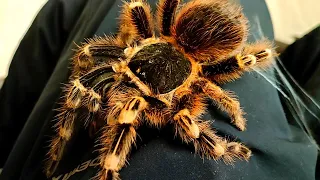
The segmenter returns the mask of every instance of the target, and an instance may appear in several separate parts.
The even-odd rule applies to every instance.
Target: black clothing
[[[56,103],[60,97],[62,83],[66,83],[68,78],[70,62],[75,47],[74,42],[79,44],[84,38],[116,32],[121,0],[112,1],[98,0],[57,0],[48,2],[41,11],[21,43],[14,57],[6,80],[0,94],[0,125],[1,163],[4,167],[0,180],[15,179],[45,179],[42,169],[49,138],[53,133],[51,127],[54,114],[53,109],[59,107]],[[193,148],[184,144],[178,139],[173,138],[174,133],[170,127],[165,128],[161,131],[148,128],[142,128],[137,131],[142,139],[137,148],[131,154],[128,166],[122,169],[120,173],[122,179],[152,179],[156,180],[177,179],[213,179],[217,180],[236,179],[297,179],[310,180],[315,179],[315,170],[317,154],[317,149],[308,139],[302,130],[288,123],[277,90],[260,76],[255,73],[247,73],[241,79],[223,86],[223,88],[234,91],[238,96],[248,121],[247,131],[239,132],[234,126],[230,125],[228,116],[220,112],[213,106],[209,106],[209,112],[202,118],[212,121],[219,134],[244,143],[253,151],[253,155],[249,162],[238,161],[232,166],[227,166],[222,161],[203,160],[198,156],[193,154]],[[88,179],[96,174],[95,160],[96,154],[91,153],[93,149],[93,142],[86,135],[85,130],[81,130],[76,137],[57,171],[54,175],[57,179]],[[250,21],[253,21],[253,16],[258,15],[262,23],[262,28],[269,39],[273,39],[272,27],[269,15],[264,1],[243,0],[244,10]],[[149,0],[154,8],[156,1]]]

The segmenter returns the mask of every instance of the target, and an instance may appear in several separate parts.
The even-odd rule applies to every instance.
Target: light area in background
[[[1,81],[6,77],[9,65],[19,43],[35,17],[39,10],[47,0],[1,0],[0,13],[0,88],[1,86]],[[320,13],[318,9],[320,6],[320,0],[266,0],[272,19],[275,32],[275,40],[288,44],[290,44],[298,37],[300,37],[314,28],[320,23]]]
[[[40,9],[48,0],[1,0],[0,13],[0,86],[2,81],[6,77],[9,65],[14,54],[20,41],[23,37],[30,26],[34,18]]]
[[[280,42],[287,44],[290,44],[294,42],[296,38],[300,38],[301,37],[319,25],[320,25],[320,13],[319,9],[320,5],[320,0],[266,0],[266,2],[270,12],[273,24],[275,35],[275,39]]]

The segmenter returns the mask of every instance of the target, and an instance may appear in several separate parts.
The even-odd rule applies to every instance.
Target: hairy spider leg
[[[77,78],[87,73],[90,69],[95,68],[93,67],[102,63],[111,64],[112,62],[116,62],[119,61],[119,58],[125,58],[124,51],[125,48],[120,46],[121,45],[117,43],[114,38],[110,37],[96,37],[92,39],[89,39],[79,47],[78,46],[79,50],[77,50],[72,60],[73,66],[72,78]]]
[[[272,57],[274,57],[276,53],[273,51],[271,43],[265,40],[253,44],[249,44],[245,46],[241,53],[211,65],[202,65],[202,74],[206,77],[214,81],[214,82],[223,83],[229,82],[239,78],[243,73],[247,71],[251,71],[253,68],[257,68],[264,69],[270,66],[273,62]]]
[[[244,113],[241,108],[240,105],[239,101],[236,99],[234,95],[229,92],[227,92],[222,89],[218,86],[208,80],[203,78],[199,78],[195,83],[194,85],[197,89],[201,89],[205,95],[206,94],[211,100],[215,101],[218,108],[226,112],[231,117],[231,121],[239,130],[244,131],[246,127],[246,119],[243,117]]]
[[[101,148],[99,149],[100,155],[100,165],[102,169],[99,172],[96,177],[96,179],[103,180],[110,180],[119,179],[119,175],[118,171],[125,165],[127,157],[130,152],[131,148],[135,143],[137,134],[136,130],[141,123],[141,112],[148,107],[148,103],[141,97],[137,97],[129,98],[128,96],[128,101],[121,107],[117,108],[112,108],[109,114],[108,120],[108,124],[105,128],[100,139],[100,144]],[[119,104],[118,100],[111,98],[110,103],[114,107],[114,104]]]
[[[240,143],[236,142],[229,142],[225,139],[216,135],[214,130],[210,126],[209,121],[204,121],[200,120],[201,115],[205,110],[205,96],[198,94],[197,90],[193,89],[190,94],[186,94],[181,97],[175,101],[173,112],[178,112],[174,115],[173,122],[175,127],[176,133],[184,142],[188,144],[193,143],[195,148],[195,152],[199,154],[202,158],[206,157],[209,159],[213,159],[217,160],[221,158],[227,163],[233,163],[235,158],[248,160],[252,152],[246,147]]]
[[[150,38],[154,36],[153,24],[150,6],[144,2],[140,0],[136,0],[138,1],[130,2],[125,2],[123,8],[120,18],[120,21],[119,32],[116,39],[117,42],[125,46],[130,45],[142,39],[145,39]]]
[[[57,134],[53,138],[50,144],[50,148],[48,152],[48,158],[46,162],[45,172],[48,177],[52,175],[58,166],[61,159],[63,155],[65,148],[73,133],[75,120],[79,117],[79,110],[82,106],[88,109],[89,113],[85,118],[85,127],[89,124],[92,117],[87,116],[93,116],[101,107],[101,96],[97,93],[102,89],[106,91],[114,81],[112,74],[96,82],[92,89],[88,89],[88,85],[96,80],[98,76],[104,73],[108,72],[110,73],[113,69],[109,66],[98,68],[77,79],[73,80],[70,85],[66,89],[67,94],[64,100],[64,102],[62,106],[59,110],[60,113],[57,116],[57,121],[54,126],[56,129]]]
[[[159,26],[160,34],[163,36],[171,36],[171,28],[173,23],[175,19],[175,14],[178,6],[180,2],[180,0],[160,0],[158,4],[157,15],[157,25]]]
[[[57,116],[57,121],[54,127],[57,134],[53,138],[50,144],[48,154],[48,158],[45,165],[45,172],[48,177],[52,175],[58,166],[59,162],[62,158],[65,147],[68,141],[70,140],[73,133],[74,123],[77,116],[77,111],[82,105],[82,101],[88,91],[80,82],[79,79],[72,81],[71,85],[67,89],[68,95],[65,97],[65,101],[63,105],[59,110],[61,112]]]

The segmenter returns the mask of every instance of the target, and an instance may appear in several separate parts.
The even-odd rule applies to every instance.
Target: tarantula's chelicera
[[[203,157],[218,159],[222,159],[227,163],[233,162],[235,158],[248,160],[251,154],[250,150],[241,143],[229,141],[216,135],[210,126],[209,122],[201,120],[201,116],[206,110],[206,98],[213,100],[219,108],[229,114],[234,125],[241,130],[245,130],[246,122],[239,103],[235,97],[217,85],[239,78],[243,72],[252,70],[252,68],[265,68],[271,65],[273,53],[271,43],[265,40],[252,44],[246,44],[248,30],[247,21],[242,12],[240,7],[223,0],[197,0],[187,3],[178,10],[179,0],[159,0],[155,26],[160,35],[156,38],[150,7],[143,1],[138,0],[124,4],[120,22],[119,32],[116,37],[100,37],[89,40],[79,48],[73,59],[72,76],[69,84],[66,89],[63,104],[58,115],[58,120],[55,127],[57,134],[53,139],[48,154],[48,159],[45,172],[50,177],[57,167],[62,157],[64,149],[73,134],[75,121],[79,120],[79,114],[83,113],[88,116],[83,124],[98,128],[97,124],[102,124],[103,128],[99,141],[100,164],[101,168],[97,176],[99,180],[112,179],[119,179],[118,171],[125,165],[128,154],[137,137],[136,131],[143,122],[160,128],[168,124],[172,124],[177,135],[186,143],[194,144],[196,152]]]

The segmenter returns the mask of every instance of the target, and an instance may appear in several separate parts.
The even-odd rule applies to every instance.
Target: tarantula
[[[240,7],[225,0],[195,0],[187,3],[178,10],[179,0],[160,0],[157,10],[155,28],[149,5],[141,0],[130,2],[125,2],[120,19],[119,33],[114,37],[98,37],[90,39],[78,49],[73,59],[72,73],[69,84],[65,91],[64,101],[57,117],[56,134],[51,143],[45,170],[48,177],[53,174],[63,156],[64,149],[73,134],[75,121],[79,120],[80,114],[87,108],[85,126],[98,127],[99,122],[103,126],[99,140],[100,168],[96,178],[101,180],[108,179],[119,179],[119,170],[125,165],[128,154],[137,137],[137,130],[143,122],[160,128],[168,124],[173,125],[176,133],[185,143],[192,143],[197,153],[204,158],[222,159],[227,163],[232,163],[236,158],[248,160],[252,152],[247,147],[238,142],[232,142],[216,135],[209,122],[201,120],[202,114],[206,111],[207,99],[213,100],[219,108],[229,114],[232,123],[241,131],[245,130],[246,124],[243,112],[237,99],[230,93],[224,90],[218,85],[239,78],[243,72],[258,68],[265,68],[271,65],[274,53],[270,42],[266,40],[251,44],[246,43],[248,32],[247,21]]]

